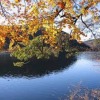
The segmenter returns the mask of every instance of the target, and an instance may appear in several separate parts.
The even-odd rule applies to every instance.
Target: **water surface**
[[[99,52],[84,52],[82,53],[81,53],[75,57],[74,57],[69,60],[65,60],[61,59],[55,62],[49,62],[49,64],[45,62],[46,63],[42,62],[36,63],[35,64],[31,63],[26,66],[21,68],[17,68],[12,65],[12,59],[7,56],[7,54],[1,54],[0,57],[0,100],[57,100],[61,99],[63,100],[69,94],[71,87],[71,86],[76,85],[81,83],[82,86],[91,89],[100,89],[100,59]]]

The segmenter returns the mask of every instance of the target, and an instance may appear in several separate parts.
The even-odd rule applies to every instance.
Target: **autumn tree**
[[[49,58],[49,56],[53,54],[53,55],[58,56],[59,53],[62,49],[61,44],[59,45],[60,34],[63,29],[66,25],[71,30],[70,33],[70,39],[76,39],[79,43],[81,40],[81,35],[86,36],[87,31],[91,32],[92,36],[96,39],[96,35],[92,27],[99,27],[100,17],[100,0],[0,0],[0,16],[3,21],[1,21],[0,30],[0,48],[2,49],[5,43],[7,37],[10,41],[9,49],[12,53],[12,55],[13,55],[22,61],[26,61],[34,56],[39,59],[44,57],[45,58]],[[38,30],[41,30],[42,35],[35,37],[35,33],[36,34]],[[66,42],[65,46],[66,48],[65,52],[72,49],[68,49],[68,46],[66,46],[68,41],[64,41]],[[29,39],[31,35],[32,39]],[[84,20],[84,19],[88,19],[89,20]],[[23,64],[23,63],[24,62],[20,63]]]

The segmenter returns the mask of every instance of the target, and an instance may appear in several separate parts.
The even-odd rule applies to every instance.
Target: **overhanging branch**
[[[5,18],[7,18],[6,14],[5,13],[2,5],[0,1],[0,4],[1,10]]]
[[[93,32],[85,22],[83,21],[82,14],[81,15],[81,19],[82,23],[86,26],[86,28],[90,30],[95,39],[96,39],[95,34]]]

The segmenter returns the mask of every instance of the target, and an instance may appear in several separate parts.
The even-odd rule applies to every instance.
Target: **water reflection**
[[[68,60],[67,61],[64,57],[60,56],[59,59],[48,61],[42,61],[31,63],[27,65],[22,68],[14,67],[12,64],[12,60],[14,60],[9,57],[9,54],[1,54],[0,57],[0,100],[8,100],[66,100],[64,99],[68,100],[70,99],[67,99],[67,96],[73,96],[73,93],[80,92],[79,97],[84,97],[84,94],[87,92],[98,93],[93,96],[98,96],[100,88],[100,73],[99,75],[96,71],[96,69],[99,71],[95,65],[100,65],[97,60],[93,59],[95,52],[93,53],[94,52],[88,53],[90,52],[83,52],[85,53],[81,53],[76,57],[78,58],[74,57]],[[72,87],[77,85],[80,81],[82,83],[80,84],[83,88],[79,87],[81,88],[76,87],[76,89]],[[81,98],[77,99],[77,93],[75,96],[76,99],[74,100],[78,100]],[[86,97],[89,95],[85,95]],[[86,91],[86,92],[84,91],[85,89]],[[88,100],[93,100],[91,99],[90,99]],[[80,94],[83,93],[82,95]],[[99,98],[95,99],[96,100]],[[81,91],[82,89],[82,93]]]
[[[83,58],[88,60],[100,62],[100,51],[98,52],[80,52],[78,57],[79,59]],[[81,57],[81,55],[82,55],[82,56]],[[88,56],[87,57],[87,55],[88,55]]]
[[[66,69],[70,67],[69,65],[73,64],[76,60],[77,60],[75,56],[69,59],[63,58],[65,57],[60,56],[59,59],[51,60],[47,61],[49,60],[43,61],[39,60],[37,63],[37,61],[31,62],[28,64],[20,68],[18,67],[14,67],[13,64],[13,60],[15,59],[11,58],[10,57],[9,53],[1,53],[0,56],[0,77],[3,77],[1,76],[6,77],[41,77],[45,75],[47,75],[51,73],[55,73],[60,72],[64,70],[66,67]]]

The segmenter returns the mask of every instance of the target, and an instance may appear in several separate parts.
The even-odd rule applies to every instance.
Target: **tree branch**
[[[81,14],[81,19],[82,23],[86,26],[86,28],[90,30],[95,39],[96,39],[95,35],[91,29],[89,27],[83,20],[82,16]]]
[[[7,17],[5,13],[2,5],[0,1],[0,6],[3,14],[6,19]]]

